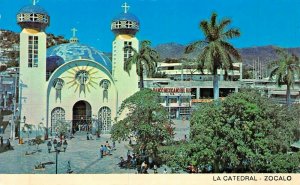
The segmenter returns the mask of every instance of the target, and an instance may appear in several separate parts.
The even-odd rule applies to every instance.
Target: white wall
[[[113,66],[113,70],[112,74],[117,88],[118,90],[118,107],[120,107],[122,102],[123,101],[128,97],[129,97],[139,90],[138,85],[139,79],[136,73],[136,67],[137,66],[133,65],[129,75],[128,73],[123,70],[124,64],[124,41],[128,41],[132,42],[132,47],[136,49],[137,51],[139,48],[139,42],[137,38],[129,35],[118,35],[113,42],[112,55]]]
[[[41,122],[45,122],[46,116],[45,118],[46,112],[46,93],[45,89],[46,81],[46,34],[43,32],[39,32],[35,30],[27,29],[23,29],[20,35],[20,87],[20,92],[19,92],[22,97],[20,108],[21,112],[21,119],[23,122],[23,117],[26,116],[26,123],[31,124],[37,125]],[[28,38],[30,35],[34,36],[38,36],[38,67],[34,67],[28,68]]]
[[[54,108],[59,107],[64,108],[66,115],[65,120],[72,120],[73,112],[73,107],[76,102],[83,100],[87,102],[91,105],[92,111],[92,115],[98,116],[98,112],[101,107],[106,106],[111,109],[112,120],[116,117],[117,95],[117,91],[114,83],[108,71],[99,64],[95,62],[86,60],[76,60],[65,64],[55,71],[50,78],[48,82],[48,108],[48,127],[51,128],[51,113]],[[85,95],[82,91],[79,95],[79,86],[77,90],[76,89],[79,84],[76,80],[75,83],[77,84],[72,87],[73,81],[75,77],[76,71],[84,69],[90,73],[91,80],[96,83],[88,82],[89,86],[89,92],[87,89]],[[64,80],[64,85],[61,91],[61,102],[58,98],[56,101],[56,91],[53,87],[53,82],[56,78],[60,78]],[[111,85],[108,89],[108,100],[103,100],[103,88],[99,86],[101,80],[108,79]]]

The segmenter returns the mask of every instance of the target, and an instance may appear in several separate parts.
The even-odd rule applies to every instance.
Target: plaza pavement
[[[122,169],[117,165],[120,161],[120,157],[122,156],[126,159],[127,150],[131,150],[127,142],[116,142],[116,150],[112,151],[112,155],[108,156],[104,156],[101,160],[99,154],[99,149],[107,140],[112,146],[112,142],[110,139],[110,135],[101,135],[101,138],[92,140],[86,140],[86,132],[77,132],[74,139],[68,140],[68,146],[66,152],[60,152],[58,155],[58,173],[63,174],[67,172],[67,162],[70,161],[71,165],[71,170],[78,174],[131,174],[136,173],[136,169]],[[41,152],[37,152],[31,155],[25,155],[26,151],[35,151],[37,146],[28,146],[27,144],[19,145],[16,140],[11,142],[14,149],[0,154],[0,174],[55,174],[55,158],[56,153],[54,152],[48,153],[47,142],[40,145]],[[188,138],[189,126],[189,122],[180,120],[181,121],[175,121],[175,140],[182,140],[186,134]],[[45,170],[34,170],[34,166],[40,162],[42,163],[53,162],[54,164],[46,165]],[[8,139],[10,131],[8,126],[3,136]],[[165,166],[158,169],[158,173],[163,173]],[[148,170],[149,173],[153,173],[153,170]],[[170,172],[169,168],[166,169]],[[52,146],[52,151],[54,150]]]

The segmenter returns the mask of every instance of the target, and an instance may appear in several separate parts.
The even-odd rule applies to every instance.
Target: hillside
[[[1,30],[0,28],[0,63],[7,63],[10,65],[14,66],[18,65],[19,53],[19,34],[8,30]],[[47,48],[56,45],[64,43],[68,43],[69,41],[62,36],[57,36],[51,33],[47,35]]]
[[[0,30],[0,63],[10,63],[14,65],[18,63],[19,54],[18,49],[19,38],[19,34],[8,30]],[[265,65],[276,58],[275,46],[269,46],[254,47],[244,48],[240,48],[239,51],[242,56],[244,66],[249,67],[252,65],[254,60],[260,60],[263,66],[267,66]],[[172,42],[173,43],[167,43],[158,45],[154,48],[160,55],[162,59],[168,58],[175,59],[181,58],[185,57],[184,52],[186,46],[181,44]],[[47,38],[47,47],[64,43],[70,42],[62,36],[57,36],[50,33]],[[300,47],[295,48],[286,48],[287,50],[292,52],[299,56],[300,56]],[[190,57],[196,57],[197,52],[190,54]],[[107,53],[108,56],[112,54]]]
[[[262,63],[262,65],[264,65],[271,61],[275,60],[277,58],[276,56],[275,47],[273,46],[262,46],[260,47],[254,47],[244,48],[238,49],[240,53],[242,56],[243,62],[246,67],[248,67],[252,65],[253,61],[259,59]],[[165,44],[161,44],[155,47],[156,51],[160,54],[161,58],[165,59],[166,58],[174,58],[176,59],[184,57],[184,52],[185,46],[180,44],[174,43],[167,43]],[[298,56],[300,56],[300,47],[296,48],[285,48],[289,51],[292,52]],[[192,55],[194,58],[197,54],[198,53],[193,53]]]

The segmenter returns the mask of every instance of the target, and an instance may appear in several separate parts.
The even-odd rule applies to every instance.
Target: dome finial
[[[124,13],[127,13],[130,7],[129,4],[128,6],[126,2],[120,7],[124,8]]]
[[[76,36],[76,32],[79,31],[75,28],[72,28],[71,30],[73,33],[73,35],[71,39],[70,40],[71,43],[78,43],[79,41],[77,37]]]

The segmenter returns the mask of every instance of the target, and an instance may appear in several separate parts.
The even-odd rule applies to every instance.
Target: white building
[[[137,17],[132,14],[127,12],[128,7],[125,3],[125,11],[112,20],[111,28],[115,35],[115,39],[112,44],[113,48],[113,52],[112,63],[104,53],[92,47],[79,43],[75,35],[75,29],[70,43],[59,45],[46,49],[46,41],[47,35],[44,30],[49,26],[50,20],[50,16],[42,7],[35,5],[26,6],[19,11],[17,15],[17,21],[22,29],[20,36],[20,90],[19,109],[21,112],[21,128],[26,123],[36,125],[41,123],[48,128],[49,134],[55,131],[58,120],[64,120],[69,121],[72,126],[73,130],[77,130],[79,125],[87,123],[92,125],[94,130],[100,128],[104,133],[109,132],[113,123],[113,119],[117,116],[117,112],[123,100],[135,93],[138,89],[138,78],[133,67],[130,77],[123,69],[124,60],[128,58],[132,53],[124,52],[124,46],[129,45],[138,50],[138,40],[135,36],[139,29],[139,21]]]
[[[166,109],[169,113],[169,116],[173,119],[186,119],[190,117],[192,109],[196,105],[200,103],[212,101],[213,99],[213,76],[205,69],[203,74],[199,71],[195,70],[195,66],[187,66],[182,63],[176,62],[164,62],[158,64],[157,71],[166,74],[168,78],[157,78],[145,79],[145,86],[154,90],[155,91],[160,92],[160,102]],[[226,81],[223,76],[224,71],[218,69],[218,73],[221,77],[220,78],[219,85],[220,97],[226,97],[229,93],[237,92],[241,85],[242,71],[242,63],[233,63],[233,70],[228,71],[228,78]]]

